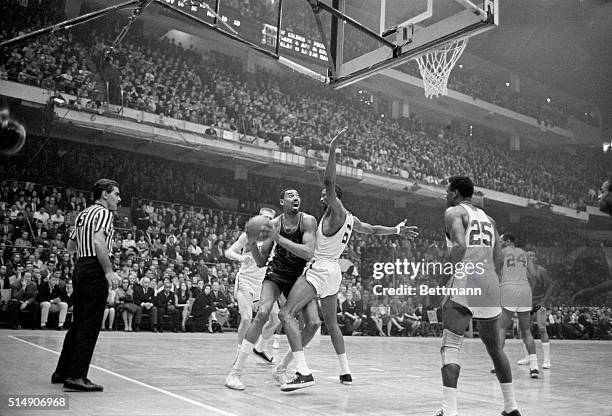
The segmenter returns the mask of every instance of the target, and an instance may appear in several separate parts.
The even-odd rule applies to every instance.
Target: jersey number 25
[[[490,222],[482,221],[472,220],[470,224],[469,241],[469,246],[484,246],[491,247],[493,239],[493,227]]]

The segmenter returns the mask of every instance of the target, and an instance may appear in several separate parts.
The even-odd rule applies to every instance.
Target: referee
[[[77,258],[73,278],[73,322],[65,337],[61,354],[55,371],[52,376],[52,383],[64,383],[64,388],[70,391],[103,391],[103,387],[93,383],[87,378],[89,367],[100,330],[105,305],[112,279],[119,279],[113,270],[109,254],[112,248],[113,224],[114,213],[121,200],[118,182],[108,179],[99,179],[94,185],[93,192],[94,204],[80,212],[76,218],[75,227],[70,236],[67,248],[72,256],[76,250]]]

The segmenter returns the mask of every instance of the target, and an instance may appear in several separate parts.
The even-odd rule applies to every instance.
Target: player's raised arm
[[[329,149],[329,154],[324,177],[324,184],[326,192],[326,196],[328,205],[332,210],[342,210],[343,212],[342,206],[336,195],[336,152],[340,138],[349,128],[345,127],[337,133],[330,142]]]
[[[242,254],[242,250],[244,249],[248,242],[248,237],[247,239],[246,233],[242,232],[238,238],[224,253],[227,258],[235,261],[242,262],[245,256]]]
[[[466,232],[464,227],[461,213],[463,209],[456,207],[448,207],[445,212],[445,227],[453,244],[449,254],[450,260],[453,263],[457,263],[463,260],[464,255],[467,249],[466,243],[465,232]]]
[[[316,236],[317,223],[316,219],[312,216],[304,213],[302,219],[303,235],[301,244],[292,241],[280,235],[280,223],[278,222],[265,225],[262,229],[262,233],[269,235],[269,239],[283,247],[296,256],[306,260],[310,261],[314,255]]]
[[[363,222],[354,216],[354,231],[362,234],[381,235],[394,235],[394,234],[407,236],[408,238],[412,239],[418,236],[417,226],[406,226],[406,219],[393,227],[378,225],[373,225]]]

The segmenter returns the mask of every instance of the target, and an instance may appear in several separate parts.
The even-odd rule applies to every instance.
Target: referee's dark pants
[[[102,318],[108,295],[108,283],[101,265],[96,257],[78,258],[73,275],[73,322],[65,337],[63,346],[56,370],[57,375],[69,378],[86,378],[97,340],[101,327]]]

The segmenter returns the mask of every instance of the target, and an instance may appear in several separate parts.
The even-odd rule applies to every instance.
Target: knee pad
[[[463,339],[464,337],[446,329],[444,329],[442,338],[441,355],[441,363],[442,367],[448,364],[453,364],[460,365],[459,358],[459,353],[462,346]]]

